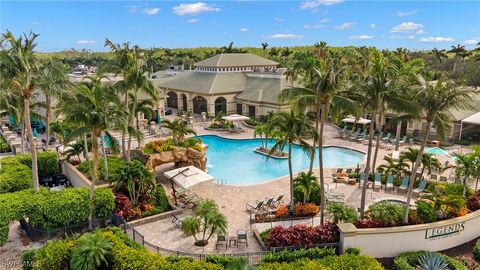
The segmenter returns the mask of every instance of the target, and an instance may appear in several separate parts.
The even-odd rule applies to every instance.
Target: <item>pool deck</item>
[[[287,204],[289,200],[289,177],[285,176],[274,180],[267,181],[261,184],[238,186],[218,184],[212,181],[199,184],[191,188],[192,192],[203,198],[209,198],[215,200],[219,206],[220,210],[226,217],[228,221],[228,235],[235,235],[237,230],[247,230],[249,234],[249,246],[233,247],[226,250],[223,246],[219,251],[215,251],[215,235],[207,247],[200,248],[193,245],[193,238],[184,236],[180,228],[174,226],[170,218],[160,220],[136,227],[138,231],[144,235],[146,240],[154,244],[165,248],[190,252],[208,253],[215,252],[225,253],[238,252],[253,252],[262,250],[253,237],[249,221],[250,215],[245,211],[246,204],[259,200],[284,194],[284,200]],[[345,204],[360,208],[361,190],[358,185],[352,186],[334,183],[332,175],[333,168],[326,168],[325,173],[328,192],[345,194]],[[338,130],[333,126],[327,125],[325,135],[325,145],[337,146],[350,148],[366,152],[368,146],[358,143],[339,139],[334,137]],[[244,139],[253,138],[253,129],[246,129],[243,133],[215,132],[208,131],[198,124],[195,128],[199,135],[215,135],[235,139]],[[370,187],[367,191],[366,201],[367,205],[381,199],[392,199],[405,200],[405,194],[396,192],[373,191]],[[164,165],[156,168],[157,178],[169,188],[169,184],[163,176],[163,172],[172,168],[172,165]],[[382,163],[385,155],[393,150],[379,149],[377,166]],[[298,223],[312,224],[312,218],[304,221],[286,222],[281,224],[287,226]],[[272,223],[253,225],[260,231],[270,228]],[[313,225],[319,225],[319,218],[314,218]],[[318,168],[313,171],[318,177]],[[401,147],[401,151],[406,147]],[[191,210],[186,210],[187,214]]]

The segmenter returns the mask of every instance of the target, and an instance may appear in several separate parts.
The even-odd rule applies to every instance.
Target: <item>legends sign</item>
[[[427,229],[425,232],[425,239],[432,240],[433,240],[450,237],[451,236],[456,235],[463,231],[465,228],[465,222],[461,222],[461,223],[454,224],[446,226],[443,226],[431,229]]]

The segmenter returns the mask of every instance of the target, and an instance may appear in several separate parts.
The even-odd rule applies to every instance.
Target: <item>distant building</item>
[[[285,69],[278,68],[279,63],[250,53],[232,53],[217,55],[194,64],[195,69],[191,71],[184,71],[173,76],[157,76],[153,81],[167,96],[167,107],[199,114],[204,112],[210,115],[215,115],[221,112],[228,114],[235,113],[252,117],[265,114],[269,111],[276,111],[288,108],[288,104],[281,104],[278,100],[278,96],[283,89],[290,86],[284,74]]]

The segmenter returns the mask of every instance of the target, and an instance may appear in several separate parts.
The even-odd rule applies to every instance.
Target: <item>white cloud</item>
[[[374,23],[370,24],[370,28],[376,28],[376,24],[372,24]]]
[[[416,34],[421,35],[428,33],[427,32],[421,29],[421,30],[416,31]]]
[[[355,36],[350,36],[350,39],[361,40],[369,40],[374,38],[374,36],[366,35],[359,35]]]
[[[86,45],[92,45],[96,44],[96,41],[92,40],[77,40],[76,42],[77,44]]]
[[[326,26],[322,24],[308,25],[309,24],[303,26],[305,27],[303,28],[308,29],[316,29],[325,28]]]
[[[335,27],[336,29],[344,31],[342,30],[345,30],[353,28],[354,24],[355,23],[348,22],[346,22],[340,25]]]
[[[324,18],[326,19],[322,19],[317,22],[321,23],[325,23],[330,21],[331,20]]]
[[[198,3],[185,4],[181,4],[172,8],[173,12],[178,15],[194,15],[206,12],[218,12],[221,10],[213,5],[210,5],[203,2],[196,2]]]
[[[409,16],[415,14],[420,10],[416,9],[415,10],[405,11],[398,11],[396,14],[397,16],[402,17]]]
[[[468,39],[470,40],[465,40],[463,44],[468,45],[476,45],[480,42],[480,38],[479,40],[475,39]]]
[[[300,6],[301,9],[314,9],[320,6],[326,6],[338,4],[343,2],[345,0],[316,0],[314,1],[310,1],[302,2]]]
[[[277,33],[279,34],[275,34],[267,36],[268,38],[273,39],[300,39],[304,37],[302,35],[298,35],[291,33]]]
[[[449,42],[451,42],[456,41],[452,38],[448,37],[423,37],[418,40],[419,42],[432,43]]]
[[[423,24],[410,22],[404,22],[392,28],[390,32],[397,33],[403,33],[416,31],[420,30],[424,28]]]
[[[391,38],[389,39],[415,39],[415,35],[393,35],[389,37]]]
[[[199,22],[199,20],[195,18],[189,20],[186,22],[194,24],[195,23]]]
[[[274,17],[274,20],[277,21],[281,22],[285,20],[284,18],[280,17]]]
[[[245,28],[242,28],[238,31],[243,32],[249,32],[250,30],[250,29],[243,27]]]
[[[147,15],[155,15],[159,13],[160,12],[160,8],[146,8],[142,10],[143,13]]]

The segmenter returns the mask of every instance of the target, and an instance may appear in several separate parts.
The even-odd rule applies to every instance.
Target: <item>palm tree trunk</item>
[[[46,99],[46,119],[45,117],[46,125],[46,149],[48,152],[49,148],[50,130],[50,126],[49,128],[50,123],[51,105],[51,99],[50,95],[45,95]]]
[[[128,154],[126,150],[126,132],[124,131],[122,131],[122,152],[123,158],[128,160]],[[127,111],[128,111],[128,93],[129,92],[125,93],[124,104],[124,110]]]
[[[93,198],[95,189],[95,185],[98,178],[98,161],[99,157],[98,148],[98,133],[95,129],[92,133],[92,145],[93,159],[92,164],[93,162],[92,175],[92,181],[90,187],[89,197],[90,211],[89,220],[89,224],[88,226],[89,230],[93,230],[93,223],[94,207]]]
[[[84,157],[87,163],[88,163],[90,159],[89,158],[88,151],[89,153],[88,148],[87,133],[85,133],[83,134],[84,148],[84,152],[83,150]]]
[[[100,139],[102,150],[103,157],[104,173],[104,181],[107,182],[108,182],[109,176],[108,163],[106,150],[105,148],[103,136],[101,134]]]
[[[321,212],[320,219],[321,224],[325,223],[324,222],[325,210],[325,204],[326,200],[325,195],[325,182],[324,178],[323,157],[323,140],[324,126],[326,118],[328,114],[328,107],[324,106],[323,110],[320,106],[318,112],[318,117],[321,117],[320,123],[320,127],[318,143],[319,170],[320,188],[321,197],[320,208]]]
[[[312,172],[313,170],[314,161],[315,157],[315,147],[316,143],[314,139],[312,146],[313,149],[311,159],[310,161],[309,172]],[[315,123],[315,129],[318,133],[319,127],[320,117],[322,116],[318,115],[317,115]],[[316,110],[318,114],[320,110],[319,108],[318,110],[318,105]]]
[[[400,120],[397,124],[396,131],[395,141],[396,141],[395,147],[395,151],[399,152],[399,142],[401,134],[401,131],[402,123]]]
[[[362,187],[361,203],[360,210],[360,217],[362,218],[364,217],[366,200],[366,196],[367,186],[370,170],[370,165],[372,153],[373,144],[373,140],[374,126],[377,113],[373,112],[372,114],[369,132],[370,136],[369,137],[369,141],[367,153],[367,158],[365,171],[366,177],[365,181]]]
[[[290,208],[290,213],[293,213],[294,209],[294,186],[293,171],[291,159],[292,149],[292,144],[293,143],[289,142],[288,149],[288,162],[290,181],[290,205],[289,210]]]
[[[422,143],[417,156],[410,178],[410,180],[407,192],[407,198],[406,203],[404,209],[403,223],[408,225],[408,214],[411,201],[412,193],[415,182],[416,173],[421,163],[423,154],[430,130],[431,124],[431,122],[427,122],[427,124],[426,131],[422,140]]]
[[[39,186],[38,167],[37,158],[36,145],[32,130],[32,128],[30,122],[30,101],[28,98],[24,98],[24,120],[26,127],[27,134],[30,144],[30,149],[32,161],[32,181],[34,193],[39,191]]]
[[[378,135],[376,140],[376,144],[374,154],[374,156],[372,160],[372,166],[371,168],[374,173],[376,169],[376,164],[380,143],[381,138],[380,133],[382,131],[383,127],[383,115],[384,114],[380,113],[378,115],[378,122],[376,125],[376,131]]]
[[[23,154],[25,151],[25,121],[21,122],[21,153]]]

